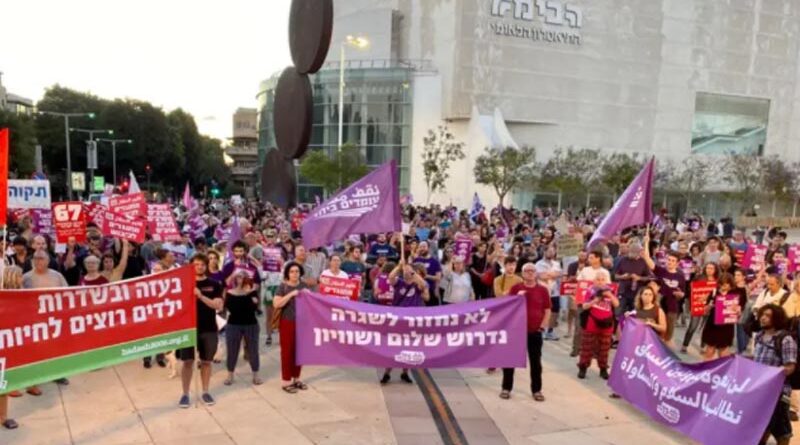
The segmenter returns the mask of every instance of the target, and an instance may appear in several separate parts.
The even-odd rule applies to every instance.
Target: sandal
[[[533,394],[533,399],[538,402],[542,402],[545,401],[545,398],[542,393],[538,392]]]
[[[33,396],[40,396],[43,394],[42,393],[41,389],[35,387],[31,387],[26,390],[27,393]]]
[[[308,386],[301,381],[300,382],[299,380],[294,383],[294,387],[298,389],[299,390],[307,390],[308,388]]]
[[[500,398],[505,400],[510,399],[510,392],[506,390],[503,390],[500,394]]]
[[[258,386],[263,384],[263,380],[259,377],[258,376],[254,376],[252,380],[253,385]]]
[[[293,384],[286,386],[282,386],[282,390],[290,394],[294,394],[298,391],[294,384]]]
[[[226,378],[224,382],[224,385],[229,386],[231,386],[233,382],[233,376],[230,376]]]
[[[2,424],[3,427],[10,430],[17,429],[19,425],[18,424],[15,420],[11,419],[6,419]]]
[[[8,396],[14,398],[18,398],[23,396],[22,392],[18,390],[16,390],[8,393]]]

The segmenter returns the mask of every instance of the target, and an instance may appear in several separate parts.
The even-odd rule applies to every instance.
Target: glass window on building
[[[692,153],[705,155],[744,154],[763,155],[766,138],[770,103],[769,99],[747,97],[698,92],[696,96],[695,109],[692,132]]]

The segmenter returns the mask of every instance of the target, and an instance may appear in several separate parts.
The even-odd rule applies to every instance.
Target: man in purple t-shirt
[[[417,254],[413,259],[412,263],[416,265],[419,264],[424,266],[426,271],[425,278],[429,288],[429,300],[426,300],[428,305],[439,305],[438,297],[436,292],[442,277],[442,268],[440,262],[435,258],[430,255],[429,244],[425,241],[419,243],[417,250]]]
[[[430,298],[428,289],[428,285],[424,279],[426,272],[425,266],[420,264],[411,265],[400,262],[390,274],[388,280],[394,291],[393,306],[402,307],[416,307],[423,306],[426,301]],[[385,372],[379,383],[386,384],[391,380],[391,368],[386,368]],[[413,383],[407,371],[409,370],[404,368],[401,374],[401,380],[406,383]]]
[[[662,297],[662,305],[667,315],[667,330],[665,334],[665,338],[668,346],[673,347],[674,345],[672,338],[680,304],[685,295],[684,290],[686,286],[686,281],[683,273],[679,268],[680,254],[673,251],[667,252],[667,260],[666,267],[657,266],[651,257],[649,244],[650,240],[649,234],[644,236],[644,250],[643,257],[649,269],[653,271],[660,285]]]

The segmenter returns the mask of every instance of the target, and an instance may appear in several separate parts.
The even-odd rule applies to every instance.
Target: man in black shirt
[[[208,392],[210,382],[212,361],[217,349],[218,340],[216,320],[216,312],[222,310],[224,302],[223,297],[223,287],[221,283],[211,279],[207,276],[208,264],[208,257],[203,254],[195,254],[192,259],[192,264],[195,270],[196,278],[196,286],[194,290],[197,308],[197,343],[196,348],[200,358],[201,381],[203,392],[201,398],[206,405],[210,406],[216,403]],[[178,405],[182,408],[188,408],[190,404],[189,393],[193,372],[195,356],[195,348],[185,348],[176,351],[176,358],[183,360],[182,377],[183,394]]]

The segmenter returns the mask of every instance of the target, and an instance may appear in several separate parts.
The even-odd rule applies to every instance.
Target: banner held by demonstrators
[[[80,202],[59,202],[52,205],[53,220],[55,228],[57,241],[59,243],[67,243],[70,238],[74,238],[76,242],[86,242],[86,215],[83,209],[83,204]]]
[[[684,363],[664,345],[652,329],[640,321],[630,318],[624,323],[623,332],[613,364],[609,384],[613,391],[658,422],[681,432],[705,445],[758,444],[773,412],[784,382],[783,368],[760,364],[738,355],[696,364]]]
[[[145,218],[147,214],[147,204],[144,196],[142,192],[124,195],[116,196],[109,199],[109,207],[110,211],[134,218]]]
[[[138,243],[143,243],[145,238],[145,228],[146,222],[142,219],[134,218],[111,211],[105,211],[103,217],[103,223],[102,230],[104,235],[124,239]]]
[[[391,307],[362,303],[327,297],[303,290],[296,301],[297,333],[297,363],[307,365],[348,366],[364,367],[449,368],[525,367],[527,330],[525,299],[509,297],[436,307]]]
[[[28,290],[7,290],[3,292],[0,315],[0,358],[5,359],[4,391],[12,391],[71,375],[121,363],[144,356],[195,345],[196,307],[194,292],[195,276],[191,267],[184,267],[159,274],[100,286]]]
[[[633,226],[647,224],[652,221],[652,189],[654,176],[655,158],[651,158],[639,173],[605,216],[586,247],[590,249],[599,242],[607,240],[623,229]]]
[[[319,292],[324,295],[347,299],[354,301],[358,301],[360,292],[361,282],[360,278],[355,279],[351,278],[341,278],[326,276],[319,276]]]
[[[396,161],[392,160],[376,169],[316,207],[303,223],[301,228],[303,243],[307,248],[319,247],[344,238],[352,234],[375,233],[390,231],[400,231],[401,221]]]
[[[691,316],[695,317],[704,315],[705,308],[708,297],[716,290],[716,281],[707,281],[703,280],[701,281],[692,281],[690,287],[691,293],[690,308]]]
[[[179,240],[181,236],[169,204],[148,204],[147,220],[150,233],[154,241],[172,241]]]
[[[14,208],[13,206],[9,206],[8,171],[9,135],[9,128],[0,129],[0,225],[5,226],[7,223],[7,213],[9,208]]]

